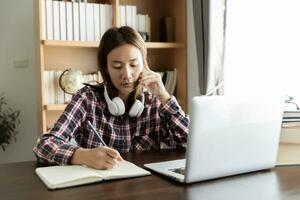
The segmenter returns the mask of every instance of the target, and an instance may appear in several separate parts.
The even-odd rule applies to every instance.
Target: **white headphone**
[[[119,97],[115,97],[111,100],[109,97],[106,86],[104,86],[104,96],[107,103],[109,112],[113,115],[118,116],[123,115],[125,112],[125,106],[121,98]],[[141,101],[136,99],[129,111],[129,116],[132,117],[139,117],[142,113],[144,109],[144,104],[145,98],[143,92],[141,95]]]

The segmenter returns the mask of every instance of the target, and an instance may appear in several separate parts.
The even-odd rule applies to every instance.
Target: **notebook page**
[[[47,187],[52,189],[54,188],[65,187],[82,184],[94,182],[102,180],[101,176],[90,169],[79,165],[70,165],[68,166],[54,166],[37,168],[36,171],[37,174],[43,181],[47,186]]]
[[[116,166],[111,169],[107,170],[93,170],[106,180],[122,178],[142,176],[148,175],[152,174],[148,171],[143,169],[130,162],[123,160],[120,164]]]

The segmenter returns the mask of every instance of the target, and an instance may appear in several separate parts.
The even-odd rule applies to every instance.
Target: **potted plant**
[[[5,147],[10,143],[12,139],[15,141],[16,141],[16,137],[15,137],[18,132],[16,131],[16,127],[20,124],[19,115],[20,115],[20,111],[16,111],[10,108],[7,104],[7,99],[3,96],[1,96],[0,99],[0,146],[2,147],[3,151],[5,151]]]

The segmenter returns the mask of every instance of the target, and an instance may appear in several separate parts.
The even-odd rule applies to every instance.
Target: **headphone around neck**
[[[106,86],[104,86],[104,95],[106,102],[108,106],[108,109],[111,114],[115,116],[119,116],[124,114],[125,112],[125,106],[121,98],[119,97],[115,97],[111,100],[108,94]],[[142,113],[144,109],[144,104],[145,98],[143,92],[141,95],[141,101],[137,99],[135,101],[131,107],[129,111],[129,116],[132,117],[139,117]]]

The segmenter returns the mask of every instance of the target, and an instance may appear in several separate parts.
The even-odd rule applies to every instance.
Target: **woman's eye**
[[[122,66],[119,64],[113,64],[113,66],[112,64],[113,68],[117,69],[121,69]]]
[[[129,65],[131,65],[131,67],[137,67],[138,65],[138,63],[133,63]]]

